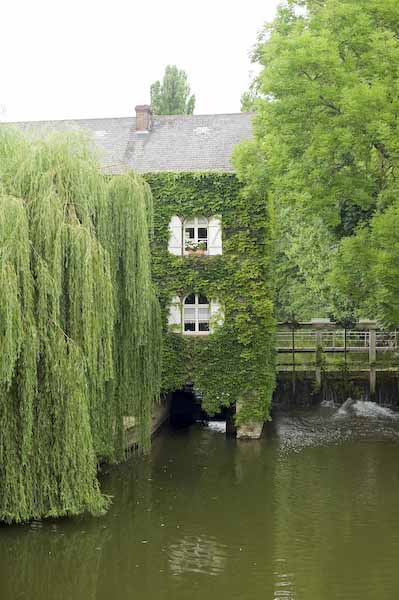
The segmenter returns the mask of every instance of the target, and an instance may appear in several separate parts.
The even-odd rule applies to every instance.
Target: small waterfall
[[[356,415],[360,417],[371,417],[384,418],[395,419],[399,418],[399,414],[388,408],[379,405],[374,402],[368,401],[358,401],[353,405],[353,409]]]
[[[336,414],[338,416],[345,416],[352,412],[352,409],[356,403],[357,402],[353,399],[349,397],[342,405],[339,409]]]
[[[211,430],[218,433],[226,433],[226,422],[224,421],[208,421],[207,423],[207,427]]]
[[[390,409],[379,405],[374,402],[366,400],[353,400],[352,398],[348,398],[336,413],[336,416],[341,417],[351,415],[358,417],[370,418],[399,419],[399,415]]]

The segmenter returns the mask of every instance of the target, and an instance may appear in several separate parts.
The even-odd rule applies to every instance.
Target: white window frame
[[[185,231],[186,227],[193,224],[194,234],[194,238],[191,238],[193,242],[198,243],[205,240],[207,244],[207,250],[204,251],[204,256],[214,256],[223,254],[222,225],[222,219],[221,215],[215,215],[207,217],[202,215],[196,217],[186,218],[176,215],[171,217],[169,224],[169,234],[168,247],[169,253],[177,256],[184,257],[189,255],[189,251],[186,251],[186,243],[190,238],[186,238]],[[202,227],[207,228],[207,238],[199,238],[198,231]],[[207,221],[207,226],[203,221],[201,224],[198,220]]]
[[[182,240],[183,246],[183,255],[186,256],[190,253],[186,248],[186,244],[189,240],[196,244],[206,241],[207,247],[205,251],[205,256],[209,255],[209,219],[204,216],[195,216],[197,217],[186,218],[183,222]],[[193,224],[194,234],[194,238],[186,238],[186,227],[192,226]],[[207,231],[207,238],[199,238],[198,230],[206,227]],[[206,221],[206,223],[200,223],[199,220]]]
[[[208,255],[210,256],[223,255],[222,225],[222,219],[221,215],[214,215],[208,218]]]
[[[169,224],[169,232],[168,249],[169,253],[178,256],[182,256],[183,252],[183,221],[181,217],[177,215],[171,217]]]
[[[179,296],[172,297],[169,304],[167,322],[169,331],[173,333],[192,336],[213,334],[224,322],[224,306],[216,299],[210,299],[206,296],[209,304],[199,304],[198,299],[199,294],[196,294],[192,293],[188,294],[183,298]],[[197,330],[199,329],[198,324],[195,328],[195,331],[184,331],[184,313],[185,299],[191,295],[196,296],[196,303],[193,305],[186,305],[188,306],[199,309],[207,306],[209,311],[209,331],[202,332]],[[197,316],[197,321],[199,324],[199,315],[194,313],[194,323]]]
[[[198,336],[209,335],[211,332],[211,301],[205,296],[202,294],[194,293],[188,295],[183,298],[182,303],[182,334],[191,336],[193,335]],[[185,316],[185,309],[186,307],[194,310],[194,321],[186,321]],[[208,319],[205,321],[199,318],[199,313],[200,309],[208,309]],[[185,322],[191,322],[195,324],[195,331],[185,331]],[[199,324],[202,322],[208,322],[208,331],[199,331]],[[195,297],[195,304],[186,304],[186,299],[192,295],[196,296]],[[207,300],[207,304],[203,303],[199,303],[199,297],[200,295],[204,296]]]

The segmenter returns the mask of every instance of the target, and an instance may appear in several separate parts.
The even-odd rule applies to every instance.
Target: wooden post
[[[296,373],[295,352],[295,330],[294,323],[292,323],[292,393],[293,399],[295,399],[296,393]]]
[[[322,378],[321,371],[321,367],[320,365],[316,365],[316,385],[318,390],[322,389],[321,388]]]
[[[319,391],[321,387],[321,371],[322,353],[323,349],[322,348],[322,332],[318,329],[316,332],[316,355],[315,353],[316,361],[315,370],[316,380],[316,384]]]
[[[374,401],[375,401],[376,393],[376,370],[375,366],[370,366],[370,399]]]
[[[369,332],[369,363],[373,365],[376,361],[377,356],[376,353],[376,329],[370,327]]]
[[[226,436],[231,437],[236,436],[235,415],[236,409],[236,405],[234,404],[226,409]]]
[[[376,346],[376,328],[371,326],[370,325],[369,332],[369,357],[370,379],[370,399],[375,400],[376,390],[376,361],[377,357]]]

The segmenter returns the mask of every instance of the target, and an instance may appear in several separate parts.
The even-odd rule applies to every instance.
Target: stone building
[[[254,300],[266,277],[261,268],[256,267],[257,275],[245,275],[249,262],[261,264],[266,231],[263,222],[255,223],[249,207],[247,211],[236,208],[241,186],[236,183],[232,159],[233,148],[239,143],[252,138],[252,113],[201,115],[154,116],[148,105],[138,105],[135,117],[88,119],[19,123],[18,128],[40,136],[44,132],[85,131],[98,152],[103,173],[116,176],[132,168],[144,175],[153,191],[155,206],[154,273],[164,311],[165,331],[176,340],[168,346],[174,350],[168,353],[169,370],[180,375],[173,378],[166,376],[166,388],[171,391],[188,383],[198,387],[207,399],[206,410],[214,410],[231,402],[241,407],[254,403],[253,411],[245,409],[238,431],[244,437],[259,437],[264,418],[267,418],[274,381],[270,346],[271,332],[264,337],[265,310],[258,298],[256,306]],[[177,345],[176,336],[196,342],[213,334],[218,342],[218,350],[208,343],[209,354],[202,360],[213,365],[212,352],[219,352],[220,362],[213,366],[220,374],[220,389],[214,382],[214,372],[203,372],[196,382],[195,367],[183,368],[193,353],[186,344]],[[256,373],[253,362],[239,359],[252,353],[253,360],[261,362],[263,353],[267,371]],[[229,389],[229,380],[223,378],[224,363],[228,360],[233,364],[231,377],[237,380]],[[247,317],[250,343],[243,341],[242,322]],[[231,328],[229,336],[223,342],[223,322]],[[263,200],[258,201],[258,207],[253,213],[261,214]],[[253,400],[260,395],[263,399],[257,403]],[[212,379],[208,392],[203,390]],[[255,248],[251,236],[259,242]],[[196,346],[195,354],[204,352]],[[233,321],[238,324],[236,328],[230,326]],[[229,248],[225,259],[225,247]]]

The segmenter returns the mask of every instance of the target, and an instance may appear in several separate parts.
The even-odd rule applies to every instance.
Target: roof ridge
[[[27,124],[31,123],[33,124],[61,122],[84,121],[112,120],[116,120],[118,119],[122,120],[129,119],[135,119],[135,116],[120,116],[118,117],[89,117],[75,118],[53,119],[28,120],[14,121],[0,121],[0,125],[23,124]]]
[[[71,122],[109,120],[123,120],[130,119],[135,120],[136,116],[132,115],[130,116],[100,117],[65,118],[61,119],[48,119],[30,120],[8,121],[0,121],[0,125],[27,124],[31,123],[34,124],[61,122]],[[220,113],[188,114],[162,115],[153,114],[155,119],[193,118],[208,117],[215,117],[243,115],[255,115],[255,113],[251,111],[246,111],[244,112]]]
[[[181,117],[185,118],[198,117],[205,117],[209,116],[210,117],[225,116],[248,115],[253,115],[256,113],[248,111],[244,112],[238,111],[237,112],[227,113],[214,113],[192,114],[185,114],[165,115],[161,115],[153,114],[154,118],[166,117],[169,118]]]

